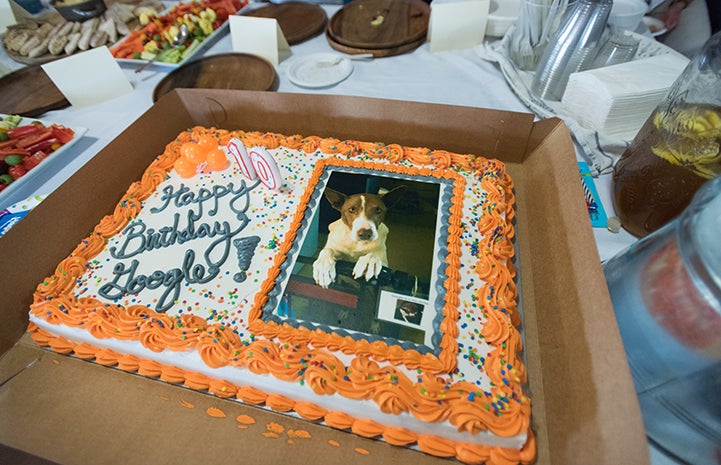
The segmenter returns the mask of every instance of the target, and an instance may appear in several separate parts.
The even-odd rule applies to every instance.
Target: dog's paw
[[[372,254],[367,254],[360,257],[356,263],[353,270],[353,277],[357,279],[364,276],[367,282],[378,276],[383,266],[383,263],[380,257]]]
[[[381,325],[379,324],[381,323],[376,320],[374,320],[370,325],[369,332],[373,334],[380,334],[381,330]]]
[[[332,258],[324,257],[319,257],[313,264],[313,276],[316,284],[326,289],[331,283],[333,283],[336,277],[335,262]]]

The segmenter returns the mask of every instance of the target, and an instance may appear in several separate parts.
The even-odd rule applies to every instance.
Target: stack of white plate
[[[520,7],[520,0],[490,0],[489,12],[485,34],[491,37],[503,37],[511,25],[516,21]]]
[[[677,54],[663,54],[615,65],[575,73],[571,74],[561,102],[566,112],[582,125],[599,132],[625,140],[631,140],[657,105],[662,101],[671,86],[687,65],[688,59]]]

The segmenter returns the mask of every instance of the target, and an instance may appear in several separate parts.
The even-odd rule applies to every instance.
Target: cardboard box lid
[[[0,326],[0,351],[13,347],[27,324],[27,310],[34,288],[114,205],[130,183],[138,178],[151,159],[184,129],[196,125],[373,140],[480,154],[505,161],[513,178],[517,200],[518,256],[525,350],[533,408],[532,422],[538,443],[538,464],[648,463],[648,449],[635,392],[612,309],[585,206],[571,140],[565,125],[557,118],[533,123],[533,115],[464,107],[352,97],[209,90],[177,90],[165,96],[1,239],[0,250],[13,269],[0,283],[3,317],[7,324]],[[259,463],[364,462],[371,460],[438,463],[441,459],[179,387],[44,351],[24,337],[0,362],[0,379],[4,379],[37,357],[40,361],[0,388],[0,443],[62,463],[189,463],[235,457]],[[277,438],[262,436],[270,422],[311,433],[311,440],[288,443],[288,433]],[[253,428],[239,431],[235,417],[243,412],[258,419]],[[227,415],[225,419],[210,417],[204,409],[218,405]],[[192,403],[196,408],[181,407],[180,400]]]

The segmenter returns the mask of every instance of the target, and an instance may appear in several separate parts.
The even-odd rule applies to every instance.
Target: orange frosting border
[[[285,396],[274,394],[267,394],[250,386],[237,386],[227,382],[152,361],[143,361],[132,355],[123,355],[108,349],[100,349],[87,344],[76,344],[60,336],[55,336],[31,324],[32,339],[40,346],[49,347],[56,352],[64,354],[71,354],[84,359],[95,357],[97,362],[109,366],[115,366],[126,371],[139,373],[145,376],[156,377],[168,382],[179,384],[195,390],[205,390],[221,398],[235,398],[252,405],[264,404],[279,412],[294,411],[308,421],[322,421],[327,425],[336,429],[345,430],[367,438],[381,438],[390,444],[396,446],[406,446],[416,444],[421,451],[438,457],[454,457],[464,463],[471,465],[497,465],[530,464],[535,461],[537,444],[533,431],[529,427],[527,441],[520,450],[453,441],[434,435],[418,434],[403,428],[384,426],[374,421],[358,419],[344,413],[331,411],[309,402],[297,402]]]
[[[522,385],[526,379],[525,368],[519,354],[523,344],[517,326],[520,322],[516,304],[515,269],[513,265],[513,185],[502,163],[481,157],[393,145],[254,132],[231,131],[196,127],[179,135],[150,165],[139,180],[131,185],[112,213],[103,218],[95,228],[36,290],[30,313],[50,323],[82,328],[97,339],[110,338],[139,341],[144,347],[154,352],[196,350],[209,367],[231,366],[244,367],[257,374],[270,374],[279,379],[309,385],[317,395],[338,394],[348,398],[373,400],[384,413],[395,414],[406,412],[425,422],[448,421],[462,431],[473,433],[488,430],[500,436],[514,436],[527,431],[530,440],[521,451],[457,443],[445,439],[405,432],[395,439],[396,429],[296,402],[283,396],[269,395],[250,387],[234,387],[223,380],[210,380],[203,375],[81,344],[76,347],[72,342],[48,334],[32,324],[29,329],[37,343],[63,353],[75,352],[78,357],[95,358],[97,362],[173,382],[182,382],[193,389],[208,390],[220,396],[236,389],[234,396],[248,403],[263,403],[279,411],[293,410],[309,418],[323,418],[328,425],[368,436],[381,435],[392,443],[416,442],[422,450],[434,455],[453,456],[467,463],[528,463],[535,455],[535,445],[530,427],[530,400],[523,392]],[[86,262],[103,250],[106,238],[117,234],[141,209],[141,204],[166,177],[179,153],[180,144],[206,133],[213,134],[222,145],[235,136],[250,146],[259,145],[272,149],[280,146],[312,152],[317,150],[340,157],[366,159],[377,158],[418,165],[429,172],[467,170],[479,172],[487,197],[482,206],[484,215],[476,226],[482,237],[475,271],[486,283],[475,295],[486,320],[480,333],[491,347],[483,366],[493,384],[489,391],[480,391],[471,383],[440,376],[433,366],[418,365],[418,376],[413,379],[392,367],[381,367],[365,355],[358,355],[348,367],[326,350],[288,336],[284,344],[261,338],[242,341],[232,329],[191,315],[173,317],[157,313],[143,306],[123,307],[73,295],[76,279],[84,274]],[[455,342],[457,331],[456,317],[444,331]],[[458,304],[457,296],[447,301],[447,307]],[[375,354],[373,344],[369,344],[368,353]],[[328,345],[331,350],[343,348]]]
[[[457,310],[459,273],[458,267],[452,265],[460,260],[461,249],[460,244],[463,194],[465,187],[465,179],[459,174],[449,170],[439,171],[399,165],[392,165],[347,159],[319,160],[301,199],[296,214],[289,227],[274,264],[255,299],[249,314],[249,328],[254,334],[287,342],[306,344],[311,344],[316,347],[339,348],[342,352],[360,355],[368,355],[379,361],[388,361],[394,365],[401,364],[413,369],[421,367],[424,371],[449,374],[456,368],[458,345],[454,331],[458,314]],[[302,224],[307,206],[325,169],[330,167],[345,168],[361,168],[392,173],[453,180],[453,189],[448,228],[447,251],[447,274],[444,286],[446,290],[442,312],[444,316],[440,329],[442,336],[439,356],[429,353],[424,354],[380,341],[369,343],[333,333],[328,333],[320,329],[312,330],[303,327],[297,328],[285,323],[267,322],[262,320],[263,308],[269,300],[268,295],[274,287],[282,266],[295,241],[298,230]]]

